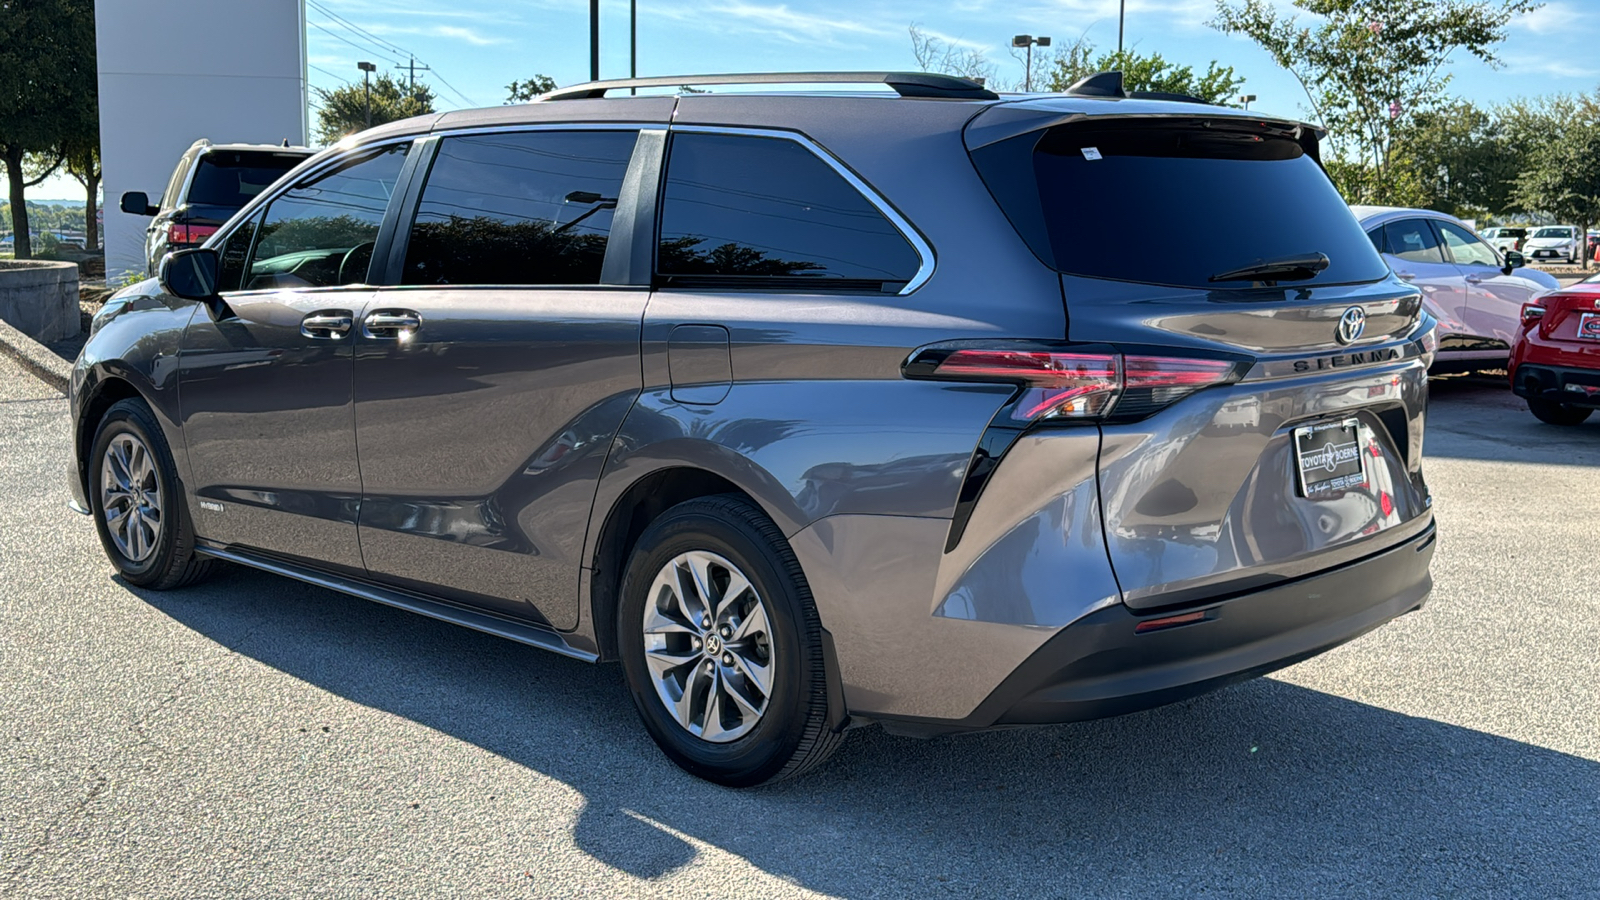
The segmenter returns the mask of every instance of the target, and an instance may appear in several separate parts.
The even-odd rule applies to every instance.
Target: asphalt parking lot
[[[615,667],[597,668],[293,582],[234,568],[199,588],[164,595],[132,590],[111,577],[89,523],[64,507],[65,401],[0,358],[0,647],[0,894],[33,897],[571,896],[840,897],[1599,897],[1600,701],[1599,423],[1566,430],[1539,424],[1497,382],[1436,379],[1426,447],[1441,532],[1431,604],[1374,634],[1271,677],[1168,708],[1097,723],[922,741],[858,730],[820,773],[752,793],[724,790],[685,776],[659,755],[638,724]]]

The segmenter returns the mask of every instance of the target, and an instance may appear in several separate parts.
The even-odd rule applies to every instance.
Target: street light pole
[[[1257,96],[1253,94],[1246,95],[1241,95],[1239,99],[1242,103],[1245,110],[1248,111],[1250,103],[1257,100]]]
[[[600,77],[600,39],[599,35],[600,25],[600,5],[599,0],[590,0],[590,81],[598,81]]]
[[[370,73],[375,71],[376,67],[374,63],[367,61],[360,61],[357,66],[363,73],[365,105],[365,127],[372,128],[372,121],[370,95]]]
[[[630,0],[630,68],[629,72],[630,78],[637,78],[637,0]],[[630,88],[630,95],[637,94],[637,88]]]
[[[1126,0],[1120,0],[1119,5],[1118,55],[1120,61],[1123,52],[1125,13]]]
[[[1024,91],[1031,92],[1031,78],[1032,74],[1031,61],[1031,52],[1034,45],[1042,47],[1050,47],[1052,39],[1048,36],[1041,36],[1036,38],[1030,35],[1017,35],[1013,37],[1012,48],[1026,48],[1025,76]]]

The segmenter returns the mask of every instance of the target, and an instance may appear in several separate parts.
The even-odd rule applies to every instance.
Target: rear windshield
[[[239,209],[279,178],[306,158],[302,155],[244,151],[215,151],[202,157],[193,178],[186,202],[191,205],[204,205]]]
[[[1116,122],[1075,123],[1013,138],[972,154],[992,191],[1035,251],[1062,272],[1082,276],[1207,289],[1249,287],[1250,281],[1213,282],[1211,277],[1255,264],[1322,253],[1330,264],[1311,279],[1292,281],[1304,285],[1372,282],[1386,276],[1387,267],[1324,172],[1289,130],[1246,121],[1147,119]],[[1035,186],[1022,184],[1030,173]]]

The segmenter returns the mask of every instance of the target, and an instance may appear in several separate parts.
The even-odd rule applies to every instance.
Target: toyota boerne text
[[[1090,719],[1163,704],[1310,658],[1424,604],[1436,531],[1422,463],[1428,368],[1437,346],[1418,288],[1393,274],[1322,170],[1318,127],[1252,112],[1124,91],[1118,73],[1097,74],[1061,95],[998,95],[971,81],[921,72],[646,78],[561,88],[530,104],[433,114],[366,130],[304,162],[228,220],[203,247],[167,254],[158,277],[119,292],[98,316],[72,376],[73,494],[126,583],[157,591],[191,584],[227,560],[594,662],[620,661],[644,727],[677,765],[719,783],[749,787],[820,764],[854,725],[919,735]],[[1185,233],[1158,253],[1105,235]]]

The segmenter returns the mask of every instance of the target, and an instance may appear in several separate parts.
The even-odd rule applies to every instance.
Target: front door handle
[[[302,319],[301,334],[306,337],[338,340],[347,337],[353,325],[353,312],[349,310],[322,310],[308,314]]]
[[[1483,276],[1474,274],[1475,275],[1469,275],[1465,277],[1466,282],[1474,285],[1481,284],[1485,279]]]
[[[400,309],[382,309],[368,314],[363,321],[363,334],[370,338],[406,338],[412,336],[421,326],[421,315],[413,311]]]

